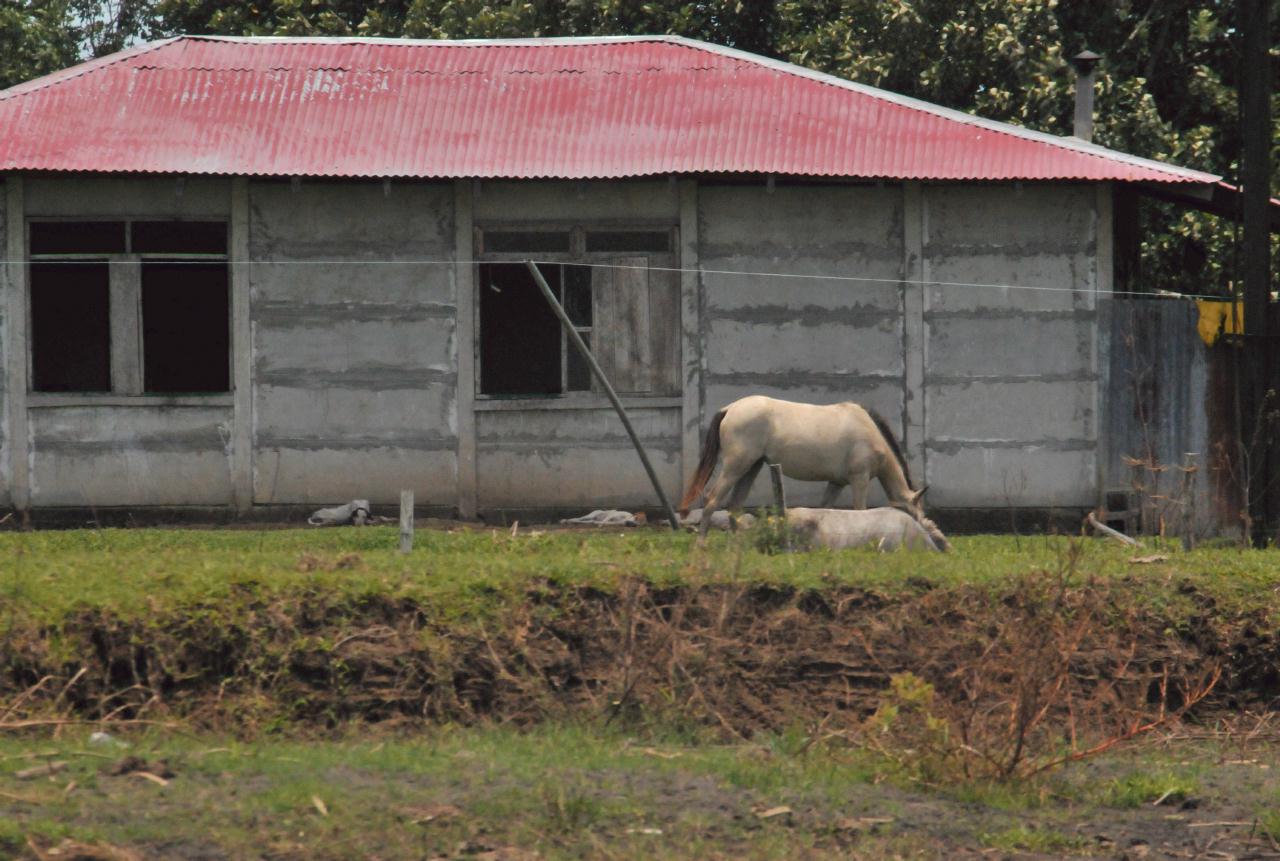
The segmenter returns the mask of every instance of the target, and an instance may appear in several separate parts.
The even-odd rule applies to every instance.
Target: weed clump
[[[950,624],[935,626],[913,663],[932,668],[933,683],[908,672],[895,676],[863,732],[868,744],[907,778],[929,784],[1030,779],[1067,763],[1091,757],[1176,720],[1211,693],[1221,677],[1221,669],[1185,655],[1169,655],[1158,662],[1143,654],[1143,631],[1138,617],[1098,581],[1077,575],[1078,555],[1072,550],[1056,571],[1040,571],[1017,579],[1001,600],[998,612],[961,617],[950,607]]]

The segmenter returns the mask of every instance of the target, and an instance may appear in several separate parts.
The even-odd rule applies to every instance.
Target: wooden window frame
[[[115,406],[138,405],[194,405],[223,406],[231,404],[234,390],[234,340],[230,337],[233,314],[230,241],[230,221],[227,217],[170,218],[154,215],[113,215],[109,216],[34,216],[26,218],[24,243],[28,263],[52,263],[74,261],[101,261],[107,263],[109,271],[108,331],[110,343],[110,392],[48,392],[34,390],[34,374],[28,374],[27,401],[32,407],[92,405]],[[187,260],[225,264],[227,268],[228,310],[228,390],[215,392],[148,393],[144,389],[144,334],[142,314],[142,264],[148,260]],[[179,223],[183,221],[224,223],[228,232],[227,251],[222,253],[155,252],[133,253],[133,223],[159,221]],[[81,223],[86,222],[120,222],[124,225],[125,251],[106,253],[31,253],[31,226],[40,223]],[[26,332],[33,332],[31,286],[27,283]],[[27,338],[27,368],[34,368],[34,342]]]

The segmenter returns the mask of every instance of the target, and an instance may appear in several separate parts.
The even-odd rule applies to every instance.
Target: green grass
[[[1073,539],[1062,537],[957,537],[952,555],[858,551],[765,555],[754,550],[745,536],[715,535],[704,550],[695,547],[692,536],[651,529],[625,533],[523,532],[512,538],[506,530],[418,531],[414,553],[404,557],[395,552],[397,532],[385,526],[359,529],[299,530],[92,530],[0,534],[0,632],[21,616],[37,624],[55,622],[88,608],[107,609],[124,619],[145,617],[176,606],[195,614],[249,601],[260,602],[282,595],[322,595],[357,605],[367,595],[409,599],[430,606],[437,618],[489,619],[542,583],[610,587],[626,576],[643,576],[656,585],[741,582],[791,586],[803,589],[854,586],[892,594],[931,585],[945,587],[966,584],[996,589],[1011,576],[1065,566]],[[1280,551],[1221,549],[1169,553],[1169,561],[1148,565],[1129,564],[1133,551],[1111,543],[1074,539],[1080,547],[1077,575],[1129,580],[1138,585],[1154,608],[1179,615],[1194,608],[1180,588],[1187,584],[1212,598],[1222,610],[1266,607],[1277,617],[1276,589],[1280,586]],[[320,563],[314,570],[299,570],[299,561],[310,555]],[[351,567],[334,567],[342,557],[354,554]]]
[[[1272,840],[1280,844],[1280,806],[1261,810],[1258,815],[1259,829]]]
[[[1083,855],[1092,854],[1093,844],[1085,838],[1065,834],[1055,830],[1019,825],[994,833],[980,835],[981,842],[987,847],[1007,851],[1020,851],[1040,854],[1067,855]]]
[[[1102,796],[1103,803],[1112,807],[1133,808],[1156,803],[1176,805],[1198,793],[1200,789],[1199,781],[1187,775],[1166,770],[1158,770],[1131,774],[1110,782]]]

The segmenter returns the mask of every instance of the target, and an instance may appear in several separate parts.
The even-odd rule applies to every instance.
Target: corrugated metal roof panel
[[[673,37],[437,42],[395,40],[183,37],[145,45],[0,92],[0,171],[26,170],[344,177],[610,178],[665,174],[741,172],[784,175],[936,180],[1101,180],[1208,183],[1218,177],[990,121],[741,52]]]

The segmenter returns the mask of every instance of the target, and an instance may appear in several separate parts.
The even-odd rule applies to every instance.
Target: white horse
[[[952,548],[949,542],[933,521],[897,507],[884,507],[862,510],[817,509],[800,507],[787,509],[785,517],[787,526],[795,531],[799,538],[810,545],[838,549],[866,546],[873,546],[882,551],[890,551],[900,549],[946,552]]]
[[[707,434],[697,469],[679,508],[685,513],[702,493],[723,451],[723,467],[706,500],[700,531],[705,536],[713,512],[720,508],[735,509],[742,504],[764,463],[779,463],[785,476],[799,480],[828,482],[820,507],[829,509],[845,486],[852,487],[854,509],[865,509],[870,478],[878,478],[890,502],[904,506],[923,517],[921,499],[926,489],[913,491],[903,453],[885,420],[875,412],[853,403],[815,405],[790,402],[763,396],[748,396],[716,412]]]

